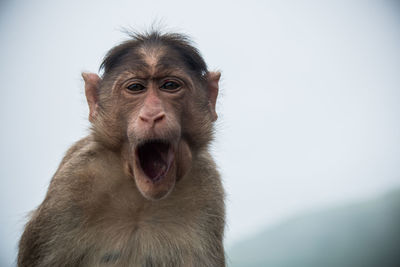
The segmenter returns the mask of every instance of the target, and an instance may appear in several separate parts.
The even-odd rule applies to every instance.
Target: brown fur
[[[219,74],[207,72],[203,78],[193,70],[189,71],[184,60],[187,55],[183,52],[172,50],[173,45],[190,45],[185,38],[179,40],[179,35],[164,35],[154,33],[144,36],[135,36],[130,48],[128,42],[115,48],[104,62],[108,61],[102,80],[93,74],[84,76],[87,96],[90,108],[90,117],[93,127],[92,134],[77,142],[66,154],[52,180],[44,201],[32,215],[21,238],[19,247],[18,266],[115,266],[166,267],[225,266],[223,243],[224,221],[224,195],[219,175],[214,162],[208,151],[208,145],[212,138],[212,121],[216,120],[215,105]],[[176,53],[182,64],[171,72],[185,80],[182,90],[175,94],[159,92],[157,85],[149,82],[145,95],[126,95],[124,80],[138,70],[137,66],[127,68],[127,62],[135,62],[135,56],[127,55],[124,59],[112,58],[120,48],[131,53],[141,52],[137,59],[149,64],[148,81],[155,79],[170,68],[156,68],[163,55]],[[151,182],[145,177],[140,180],[135,161],[135,148],[142,138],[166,138],[176,143],[175,158],[173,165],[161,182]],[[160,100],[166,116],[151,129],[137,121],[139,113],[156,105]],[[157,42],[145,43],[155,36]],[[173,39],[178,43],[168,43]]]

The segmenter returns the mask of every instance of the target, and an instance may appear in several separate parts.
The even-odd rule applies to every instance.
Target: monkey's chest
[[[136,221],[127,221],[126,218],[115,218],[115,221],[108,221],[106,225],[93,227],[93,238],[89,256],[86,266],[193,266],[197,266],[196,259],[206,251],[203,245],[207,243],[205,239],[206,233],[202,233],[202,227],[191,220],[177,216],[162,216],[163,214],[156,216],[145,216],[136,218]]]

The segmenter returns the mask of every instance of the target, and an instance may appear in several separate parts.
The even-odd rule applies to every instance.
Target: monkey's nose
[[[147,123],[145,124],[150,124],[152,126],[159,122],[161,122],[165,117],[165,113],[163,112],[161,112],[153,116],[149,115],[141,114],[139,115],[139,119],[143,122]]]

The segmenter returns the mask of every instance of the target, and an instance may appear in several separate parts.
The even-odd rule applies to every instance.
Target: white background
[[[212,70],[217,69],[223,72],[218,108],[217,138],[212,150],[222,173],[227,194],[227,221],[226,248],[240,239],[302,211],[374,197],[400,186],[400,4],[395,1],[232,1],[48,1],[1,1],[0,6],[0,197],[0,266],[9,266],[16,263],[17,243],[28,213],[42,202],[50,180],[67,148],[88,133],[87,108],[80,71],[97,71],[104,54],[114,45],[127,38],[121,28],[145,30],[155,23],[164,29],[190,34]]]

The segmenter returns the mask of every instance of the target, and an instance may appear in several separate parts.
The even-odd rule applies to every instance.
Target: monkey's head
[[[153,200],[160,199],[168,195],[174,187],[175,183],[185,176],[191,168],[192,160],[200,150],[205,149],[212,138],[213,122],[218,118],[215,110],[220,72],[208,72],[206,64],[196,48],[192,46],[187,37],[179,34],[163,34],[153,32],[149,34],[132,34],[131,39],[113,48],[109,51],[100,67],[103,72],[101,79],[96,73],[82,73],[85,83],[85,90],[90,112],[89,116],[95,138],[110,149],[121,153],[127,173],[134,178],[137,187],[144,197]]]

